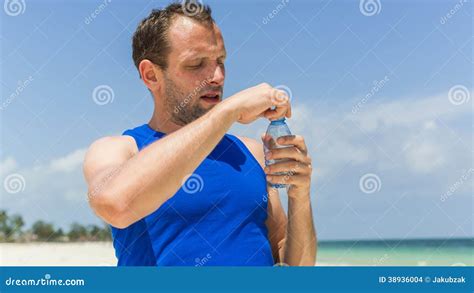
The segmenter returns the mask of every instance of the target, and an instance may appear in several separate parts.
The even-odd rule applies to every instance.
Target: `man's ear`
[[[149,89],[150,91],[154,92],[158,91],[162,83],[162,70],[148,59],[143,59],[139,64],[139,72],[142,79],[145,84]]]

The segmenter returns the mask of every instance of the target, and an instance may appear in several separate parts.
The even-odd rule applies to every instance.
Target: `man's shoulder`
[[[249,148],[256,148],[260,149],[263,147],[262,143],[259,142],[255,139],[249,137],[243,136],[234,135],[238,138]]]
[[[264,158],[263,144],[252,138],[247,137],[243,136],[238,136],[236,135],[237,138],[241,140],[248,149],[261,165],[264,166],[265,159]]]

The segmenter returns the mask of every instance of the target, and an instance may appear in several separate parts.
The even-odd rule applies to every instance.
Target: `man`
[[[266,158],[283,160],[268,167],[264,166],[263,145],[252,139],[225,134],[234,122],[247,124],[263,117],[271,120],[292,116],[289,100],[285,94],[267,84],[261,84],[242,91],[223,100],[226,52],[222,35],[211,15],[209,6],[187,2],[181,4],[174,3],[161,10],[155,10],[139,24],[133,38],[133,58],[142,80],[154,97],[154,111],[149,123],[125,131],[122,136],[100,138],[89,147],[84,163],[84,173],[88,185],[90,205],[98,216],[111,225],[118,265],[185,265],[189,266],[212,265],[272,265],[282,263],[292,266],[311,266],[315,264],[316,242],[310,201],[311,160],[302,136],[288,136],[278,143],[289,147],[271,151]],[[283,211],[277,190],[270,187],[269,183],[289,184],[288,219]],[[276,175],[277,172],[287,172],[287,175]]]

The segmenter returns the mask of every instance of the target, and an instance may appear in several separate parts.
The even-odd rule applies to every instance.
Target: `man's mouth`
[[[210,92],[201,96],[200,99],[201,99],[208,103],[213,104],[219,103],[221,99],[221,93],[219,92]]]

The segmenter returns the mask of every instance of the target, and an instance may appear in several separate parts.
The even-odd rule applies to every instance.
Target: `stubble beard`
[[[165,74],[164,78],[165,82],[165,103],[166,110],[170,115],[170,120],[174,123],[181,126],[187,125],[205,114],[213,107],[206,109],[199,105],[199,93],[192,92],[190,93],[186,93],[181,89]]]

